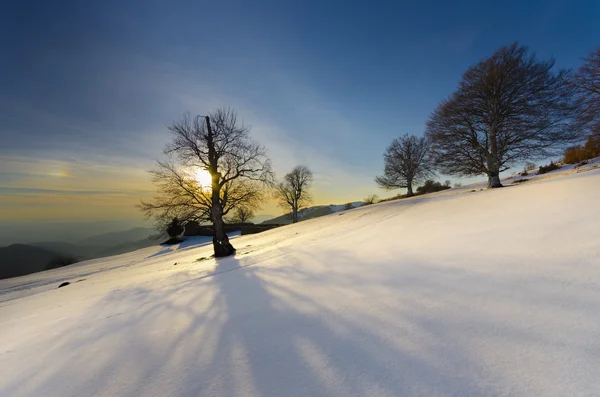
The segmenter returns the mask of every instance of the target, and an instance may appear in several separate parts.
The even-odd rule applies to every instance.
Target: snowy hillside
[[[204,259],[211,254],[211,246],[197,246],[201,241],[189,241],[178,247],[152,247],[114,257],[90,261],[66,268],[0,281],[0,396],[9,396],[555,396],[600,396],[600,225],[600,167],[582,173],[571,168],[550,177],[496,190],[480,190],[474,186],[413,198],[367,206],[232,240],[239,254],[222,260]],[[56,289],[62,281],[72,284]]]

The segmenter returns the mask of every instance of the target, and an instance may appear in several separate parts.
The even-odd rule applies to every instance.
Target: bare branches
[[[158,161],[155,169],[150,171],[152,181],[157,188],[157,193],[151,201],[143,201],[137,206],[147,218],[155,218],[157,229],[165,230],[167,224],[175,217],[185,222],[192,220],[200,222],[210,221],[210,210],[211,202],[210,191],[203,190],[190,173],[186,173],[181,167],[176,166],[171,158],[167,161]]]
[[[584,128],[586,128],[588,133],[595,136],[600,137],[600,46],[586,58],[584,63],[578,70],[573,79],[573,85],[576,91],[582,111],[579,120]]]
[[[182,221],[212,222],[215,233],[214,245],[216,256],[231,255],[235,250],[231,245],[224,230],[223,216],[238,208],[243,207],[250,211],[256,210],[263,199],[265,188],[273,184],[274,177],[270,161],[265,147],[252,140],[249,135],[250,127],[238,122],[236,112],[229,108],[216,110],[207,116],[191,116],[187,114],[180,120],[173,123],[169,128],[172,135],[172,142],[165,147],[164,152],[168,157],[169,161],[159,162],[157,168],[151,171],[152,180],[157,187],[158,193],[153,200],[142,203],[138,206],[146,216],[157,220],[157,227],[162,228],[175,217]],[[189,170],[203,169],[211,174],[210,188],[203,188]]]
[[[469,68],[464,74],[457,90],[434,111],[427,125],[426,135],[431,139],[437,165],[445,174],[468,175],[488,174],[490,186],[500,186],[499,173],[518,161],[550,156],[567,144],[580,138],[580,131],[575,122],[578,112],[573,86],[569,82],[570,72],[564,70],[554,71],[554,60],[540,61],[525,47],[515,43],[508,47],[502,47],[490,57]]]
[[[250,179],[269,184],[273,182],[273,174],[270,161],[267,156],[266,148],[249,138],[250,127],[238,122],[236,112],[229,108],[217,110],[209,114],[212,130],[212,141],[220,174],[219,183],[223,186],[235,179],[242,178]],[[189,167],[199,167],[209,170],[209,137],[207,125],[203,116],[191,116],[187,113],[181,120],[173,123],[169,128],[173,136],[173,140],[165,149],[165,153],[175,155],[180,162]]]
[[[419,138],[406,134],[398,138],[394,139],[384,154],[385,167],[383,176],[378,176],[374,179],[378,185],[383,188],[389,190],[400,188],[407,188],[409,197],[413,195],[413,184],[417,184],[433,175],[432,167],[429,155],[430,148],[430,144],[429,140],[423,137]]]
[[[312,186],[313,174],[306,166],[300,165],[294,168],[291,172],[285,175],[284,180],[275,187],[274,197],[278,200],[279,204],[282,208],[290,208],[293,222],[298,222],[298,213],[301,209],[312,201],[312,197],[308,189]]]

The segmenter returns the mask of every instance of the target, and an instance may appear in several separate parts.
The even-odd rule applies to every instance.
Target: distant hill
[[[80,260],[85,260],[108,256],[116,255],[159,244],[161,240],[154,240],[147,237],[141,239],[129,241],[128,240],[118,241],[110,239],[103,242],[99,240],[99,244],[94,244],[94,239],[86,239],[84,244],[75,243],[47,242],[33,243],[29,245],[54,251],[58,253],[74,256]]]
[[[77,241],[75,244],[79,246],[100,246],[107,247],[119,245],[125,242],[139,241],[147,238],[154,233],[154,230],[150,228],[139,227],[123,231],[102,234],[90,237]]]
[[[136,241],[121,242],[123,243],[119,244],[105,248],[98,252],[94,257],[102,257],[116,255],[129,252],[148,247],[156,245],[161,243],[165,239],[154,240],[147,237]]]
[[[51,241],[49,242],[39,242],[27,244],[34,247],[42,248],[57,253],[70,255],[76,257],[80,259],[88,258],[91,252],[94,252],[99,247],[94,247],[78,245],[72,243],[56,242]]]
[[[86,238],[74,243],[70,243],[51,241],[27,244],[16,244],[0,248],[0,278],[15,277],[45,270],[51,260],[60,257],[74,257],[79,261],[120,254],[155,245],[161,241],[148,239],[153,232],[151,228],[135,228],[124,231],[108,233]]]
[[[0,248],[0,279],[24,275],[45,270],[50,261],[62,254],[44,248],[21,244],[14,244],[7,247]]]
[[[332,205],[326,205],[309,207],[304,209],[299,212],[300,221],[311,219],[327,215],[334,213],[339,212],[345,209],[345,205],[330,204]],[[263,224],[291,224],[292,222],[290,214],[288,213],[275,218],[264,221]],[[354,202],[350,203],[353,209],[361,206],[365,204],[364,202]]]

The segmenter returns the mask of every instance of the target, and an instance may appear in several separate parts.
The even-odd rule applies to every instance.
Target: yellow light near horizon
[[[210,174],[207,170],[203,169],[199,169],[196,173],[196,179],[203,189],[210,189],[212,184],[212,178]]]

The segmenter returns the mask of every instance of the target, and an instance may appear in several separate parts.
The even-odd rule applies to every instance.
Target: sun
[[[210,174],[207,170],[203,169],[198,169],[195,174],[196,179],[203,189],[208,189],[211,187],[212,183],[212,179]]]

